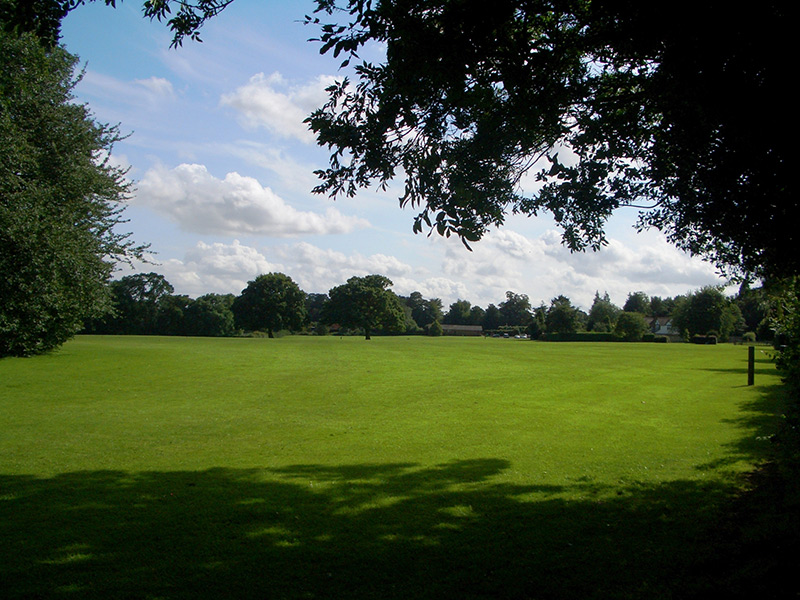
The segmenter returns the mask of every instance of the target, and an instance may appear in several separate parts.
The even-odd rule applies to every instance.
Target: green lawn
[[[747,349],[731,345],[535,343],[504,339],[287,337],[278,339],[216,339],[79,337],[48,357],[0,360],[0,586],[8,598],[677,598],[737,584],[737,574],[715,557],[725,542],[720,523],[749,470],[765,455],[780,407],[780,382],[767,355],[757,351],[756,387],[746,387]]]

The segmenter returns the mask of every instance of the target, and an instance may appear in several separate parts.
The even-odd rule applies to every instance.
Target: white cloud
[[[143,87],[155,96],[165,98],[173,97],[174,93],[172,84],[169,80],[157,77],[152,77],[143,80],[141,79],[134,80],[134,84]]]
[[[649,295],[674,296],[703,286],[721,283],[713,267],[700,259],[691,257],[668,243],[663,235],[653,232],[639,234],[626,243],[613,239],[599,252],[572,253],[562,245],[560,232],[549,229],[537,237],[528,238],[510,229],[506,228],[488,233],[481,242],[472,245],[474,251],[470,253],[463,249],[457,240],[441,240],[436,243],[445,246],[442,259],[442,270],[448,280],[462,282],[468,291],[459,296],[484,307],[504,301],[506,290],[527,294],[534,305],[546,303],[559,294],[567,295],[574,303],[587,309],[591,306],[595,291],[608,292],[615,303],[622,305],[629,293],[641,290]],[[442,296],[449,299],[454,297],[443,291]]]
[[[483,307],[504,301],[507,290],[528,295],[532,304],[549,303],[553,297],[563,294],[588,311],[596,291],[609,293],[613,301],[621,306],[630,292],[643,291],[648,295],[675,296],[706,285],[721,283],[710,266],[675,249],[659,236],[647,237],[636,247],[612,239],[607,250],[593,254],[573,254],[561,249],[558,232],[549,231],[538,237],[529,239],[510,229],[490,233],[470,254],[457,240],[436,239],[428,249],[429,258],[421,267],[418,258],[408,262],[384,253],[365,254],[356,250],[346,252],[317,246],[304,241],[259,249],[239,243],[199,242],[180,259],[167,259],[157,268],[145,267],[163,273],[178,292],[196,296],[210,292],[239,294],[249,280],[262,273],[277,271],[289,275],[307,292],[324,293],[351,277],[377,273],[391,278],[395,292],[404,296],[418,290],[427,298],[441,297],[445,309],[459,297]]]
[[[261,73],[254,75],[247,84],[238,88],[232,93],[223,95],[220,102],[235,109],[240,115],[240,121],[244,127],[252,129],[263,127],[275,135],[286,138],[295,138],[307,143],[314,143],[314,136],[303,122],[315,109],[323,105],[327,98],[325,88],[331,85],[336,79],[331,76],[321,75],[310,82],[300,85],[291,84],[277,71],[268,76]]]
[[[151,77],[147,79],[138,79],[131,81],[125,81],[93,71],[86,71],[80,85],[80,89],[82,93],[91,95],[117,104],[122,103],[129,106],[136,106],[150,110],[156,109],[163,106],[164,102],[172,100],[176,97],[172,84],[169,80],[157,77]]]
[[[383,254],[363,255],[358,252],[348,254],[330,249],[323,249],[306,242],[300,242],[296,244],[278,249],[278,254],[291,270],[288,274],[297,280],[306,291],[326,292],[331,288],[344,282],[351,277],[373,274],[385,275],[397,283],[397,279],[411,275],[413,268],[395,257]]]
[[[178,223],[184,230],[204,234],[289,236],[348,233],[358,228],[368,227],[369,223],[363,219],[343,215],[334,208],[327,209],[324,214],[300,211],[289,205],[269,188],[262,186],[256,179],[231,172],[223,179],[214,178],[203,165],[183,164],[170,170],[160,166],[147,171],[138,185],[134,203],[147,206]]]

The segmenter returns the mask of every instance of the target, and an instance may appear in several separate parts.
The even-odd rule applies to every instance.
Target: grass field
[[[537,343],[498,339],[289,337],[278,339],[216,339],[79,337],[48,357],[0,360],[0,587],[7,598],[679,598],[739,585],[738,578],[754,579],[723,558],[725,513],[751,470],[766,453],[780,407],[780,382],[766,354],[758,352],[755,387],[746,387],[747,349],[731,345]]]

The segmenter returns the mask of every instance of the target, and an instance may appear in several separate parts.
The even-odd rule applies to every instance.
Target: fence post
[[[754,377],[755,355],[755,348],[751,345],[748,349],[748,386],[754,386]]]

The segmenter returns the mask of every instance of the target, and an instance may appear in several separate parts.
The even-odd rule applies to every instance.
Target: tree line
[[[105,334],[212,336],[261,335],[272,337],[283,331],[322,335],[332,331],[339,334],[362,334],[368,339],[373,334],[418,334],[441,335],[443,325],[478,325],[487,334],[508,332],[527,335],[532,339],[585,332],[610,334],[619,339],[638,341],[652,331],[653,320],[660,317],[670,320],[674,332],[685,340],[695,336],[714,336],[722,341],[747,334],[753,339],[770,340],[772,336],[768,298],[763,289],[743,285],[735,296],[726,296],[719,287],[710,286],[679,296],[662,298],[639,291],[630,293],[622,307],[613,303],[607,293],[596,293],[588,313],[574,305],[568,297],[560,295],[534,308],[527,295],[508,291],[504,301],[483,308],[464,299],[453,301],[445,312],[441,298],[426,298],[417,290],[405,297],[392,291],[392,281],[383,275],[356,276],[324,293],[306,293],[288,276],[282,273],[262,274],[250,281],[239,295],[208,293],[195,299],[177,293],[163,275],[151,272],[126,276],[110,282],[111,312],[85,321],[84,333]]]

